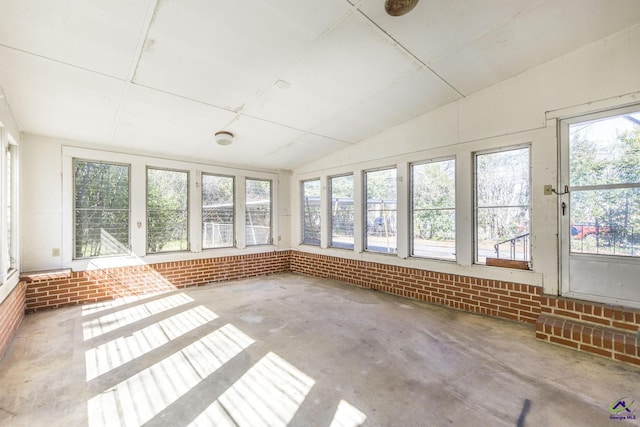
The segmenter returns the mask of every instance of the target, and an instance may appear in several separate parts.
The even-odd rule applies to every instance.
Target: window
[[[234,202],[235,198],[234,193],[234,177],[207,174],[202,174],[202,248],[209,248],[234,247],[234,230],[235,226],[234,215]]]
[[[246,212],[245,217],[245,241],[247,246],[268,244],[272,244],[272,183],[270,180],[250,179],[246,179],[245,191],[246,196],[245,205]]]
[[[365,172],[366,214],[366,226],[365,249],[372,252],[397,253],[397,237],[396,233],[397,227],[397,172],[395,168]]]
[[[130,167],[126,165],[105,163],[75,159],[73,164],[74,172],[74,259],[124,254],[129,253],[130,243],[130,200],[129,195]]]
[[[411,165],[411,214],[412,218],[411,229],[411,251],[412,256],[456,260],[455,249],[455,159],[449,159],[429,163],[415,164]]]
[[[154,253],[189,250],[188,227],[188,172],[184,171],[161,169],[147,168],[147,253]]]
[[[330,194],[329,198],[330,204],[330,219],[331,237],[330,246],[339,248],[354,249],[354,206],[353,202],[354,190],[353,175],[347,175],[345,176],[331,177],[329,181]]]
[[[617,115],[569,124],[569,183],[570,249],[571,253],[581,254],[640,257],[640,110]]]
[[[320,232],[321,223],[320,194],[320,180],[316,179],[302,182],[302,243],[312,245],[320,245],[320,241],[321,237]]]
[[[529,148],[525,147],[475,154],[475,259],[477,263],[486,263],[487,258],[505,258],[515,260],[529,261],[530,173]]]
[[[6,225],[6,251],[4,263],[5,271],[7,273],[14,268],[15,261],[13,247],[13,217],[14,199],[15,195],[13,189],[14,182],[13,161],[13,147],[8,144],[5,153],[5,191],[6,213],[5,223]]]

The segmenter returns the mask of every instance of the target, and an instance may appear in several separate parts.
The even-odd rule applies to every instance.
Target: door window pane
[[[189,249],[188,228],[188,172],[172,170],[147,168],[147,253],[155,253],[175,251],[185,251]]]
[[[569,159],[571,252],[604,255],[640,256],[640,111],[569,125]]]

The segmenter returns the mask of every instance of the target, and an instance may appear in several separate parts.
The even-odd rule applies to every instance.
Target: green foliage
[[[599,233],[593,237],[583,236],[572,244],[573,249],[579,251],[636,255],[632,248],[640,243],[640,189],[632,185],[640,183],[640,128],[636,127],[621,133],[614,137],[598,138],[599,126],[605,126],[607,121],[584,124],[572,131],[570,145],[570,180],[572,187],[571,200],[571,224],[574,228],[586,225],[598,226]],[[608,120],[620,120],[619,116]],[[583,185],[591,188],[581,189]]]
[[[448,160],[426,164],[414,165],[412,169],[413,195],[413,239],[439,240],[455,240],[455,160]]]
[[[81,258],[128,253],[129,246],[129,166],[121,165],[74,160],[74,180],[75,198],[74,202],[75,220],[75,247],[74,258]]]
[[[163,251],[188,250],[188,172],[154,169],[147,169],[147,253],[154,253]]]

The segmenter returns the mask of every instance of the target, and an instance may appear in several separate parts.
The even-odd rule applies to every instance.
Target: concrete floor
[[[96,426],[109,425],[184,426],[188,425],[403,426],[585,426],[640,425],[640,410],[636,421],[610,421],[609,405],[623,396],[636,401],[631,410],[640,408],[640,369],[536,341],[532,326],[477,316],[315,278],[289,273],[179,291],[145,298],[61,309],[27,316],[0,364],[0,426]]]

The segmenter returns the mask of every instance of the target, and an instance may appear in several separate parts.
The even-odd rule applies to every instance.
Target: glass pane
[[[424,257],[447,259],[455,260],[455,160],[448,160],[412,166],[412,255]]]
[[[184,251],[189,249],[188,232],[188,172],[149,168],[147,172],[147,253],[153,253],[175,251]]]
[[[609,189],[593,191],[572,191],[570,195],[570,202],[571,252],[578,253],[629,256],[640,256],[640,187],[631,189]]]
[[[487,257],[503,258],[529,261],[529,208],[479,208],[477,212],[477,262],[486,262]]]
[[[302,233],[302,244],[320,245],[320,180],[313,180],[311,181],[306,181],[302,183],[302,222],[303,226]]]
[[[272,243],[271,219],[271,181],[267,180],[258,180],[246,179],[246,200],[245,237],[246,245],[260,245]]]
[[[529,148],[476,155],[477,173],[476,179],[477,191],[477,207],[514,206],[524,206],[529,204]]]
[[[570,148],[570,186],[583,186],[636,183],[640,182],[640,112],[575,124],[569,126]]]
[[[7,272],[13,268],[14,268],[13,263],[14,257],[12,245],[13,230],[12,229],[12,208],[14,195],[13,188],[13,176],[12,153],[13,149],[11,145],[9,145],[6,150],[5,165],[5,180],[6,202],[6,245],[5,264]]]
[[[330,179],[331,203],[331,246],[340,248],[353,249],[354,245],[354,216],[353,193],[354,192],[353,175],[348,176],[334,177]]]
[[[396,168],[383,170],[366,172],[366,237],[365,248],[369,251],[391,253],[397,253],[397,237],[396,233],[397,221],[397,177]]]
[[[230,247],[234,246],[234,178],[231,177],[202,174],[202,242],[203,248],[209,248]]]
[[[74,235],[75,239],[74,258],[82,258],[129,253],[129,166],[74,160]]]
[[[487,257],[493,257],[529,261],[530,257],[529,250],[529,203],[530,198],[529,177],[530,172],[529,161],[529,148],[517,149],[476,155],[476,262],[485,263]]]

